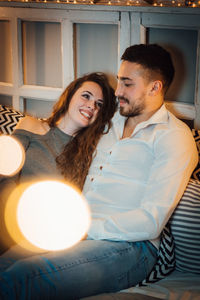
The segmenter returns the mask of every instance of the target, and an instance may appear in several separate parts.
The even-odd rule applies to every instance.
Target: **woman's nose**
[[[95,100],[92,100],[90,99],[87,104],[87,107],[94,110],[96,106],[96,104]]]

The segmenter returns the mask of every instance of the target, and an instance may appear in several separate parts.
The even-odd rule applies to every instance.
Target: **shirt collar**
[[[160,107],[161,108],[157,110],[148,120],[140,123],[137,125],[141,124],[144,125],[145,128],[147,124],[148,125],[163,123],[167,123],[168,119],[168,111],[165,106],[165,104],[164,104]]]
[[[163,124],[167,123],[168,119],[168,111],[165,106],[165,104],[163,104],[149,119],[145,121],[138,124],[135,129],[133,135],[141,129],[146,127],[150,125],[157,124]],[[119,138],[122,136],[125,122],[126,120],[126,118],[120,115],[119,110],[115,115],[113,119],[113,126]]]

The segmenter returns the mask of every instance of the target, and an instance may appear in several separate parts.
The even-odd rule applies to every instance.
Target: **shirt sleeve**
[[[133,241],[150,240],[158,238],[163,228],[172,214],[186,187],[192,172],[196,165],[198,160],[198,156],[195,142],[189,129],[185,131],[178,129],[173,131],[168,131],[156,140],[154,144],[154,160],[148,181],[144,187],[145,190],[141,200],[141,204],[139,208],[133,209],[133,208],[128,211],[114,214],[106,217],[107,218],[93,218],[88,234],[91,238],[98,239],[123,240]],[[124,191],[122,191],[123,197],[125,197]],[[133,203],[134,201],[134,194],[133,196]]]

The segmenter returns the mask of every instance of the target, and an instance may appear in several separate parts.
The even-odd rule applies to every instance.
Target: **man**
[[[122,61],[118,74],[118,83],[116,91],[120,106],[120,113],[116,113],[113,119],[113,125],[108,134],[104,135],[100,141],[84,187],[84,193],[91,207],[92,221],[87,240],[81,242],[76,246],[68,250],[38,255],[25,259],[14,258],[12,250],[4,255],[0,260],[1,271],[0,278],[0,299],[76,299],[105,292],[112,292],[132,286],[143,280],[150,272],[156,260],[160,234],[181,197],[198,159],[196,146],[189,128],[165,109],[164,102],[164,96],[173,78],[174,70],[169,53],[158,45],[137,45],[127,48],[122,57]],[[12,262],[8,261],[11,255]]]

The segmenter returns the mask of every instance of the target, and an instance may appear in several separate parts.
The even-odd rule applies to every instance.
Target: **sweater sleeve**
[[[22,146],[22,148],[23,146],[25,153],[29,145],[30,138],[29,134],[31,134],[27,131],[18,129],[19,130],[14,131],[12,135],[12,137],[16,139]],[[13,176],[1,176],[0,174],[0,195],[1,195],[4,189],[4,185],[6,188],[12,181],[12,184],[17,181],[17,179],[20,173],[20,169],[19,172]]]
[[[10,195],[14,189],[17,185],[18,179],[20,175],[20,169],[18,173],[13,175],[14,176],[4,176],[0,175],[0,254],[2,253],[13,244],[13,242],[7,231],[5,223],[5,217],[4,217],[6,205]],[[25,151],[28,147],[30,138],[29,137],[29,133],[24,130],[16,130],[12,135],[23,147]]]

